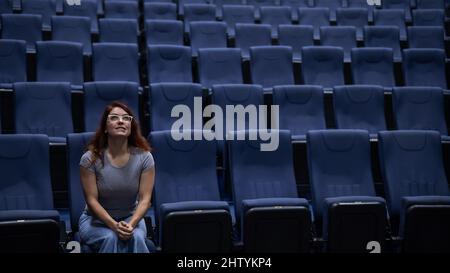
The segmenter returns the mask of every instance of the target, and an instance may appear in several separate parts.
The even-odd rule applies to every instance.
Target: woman
[[[147,253],[153,250],[153,246],[146,238],[146,227],[143,218],[150,207],[155,174],[153,158],[151,154],[149,145],[140,132],[139,126],[130,109],[125,104],[114,102],[107,106],[102,116],[101,123],[93,139],[88,146],[88,150],[82,157],[80,161],[80,176],[87,206],[80,218],[79,227],[81,243],[88,246],[93,252],[107,252],[111,253],[124,252],[132,252]]]

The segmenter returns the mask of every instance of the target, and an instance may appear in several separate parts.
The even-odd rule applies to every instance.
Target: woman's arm
[[[129,223],[132,227],[134,229],[138,223],[146,214],[151,205],[151,198],[154,184],[155,168],[153,167],[142,173],[140,179],[139,194],[139,199],[137,207]]]

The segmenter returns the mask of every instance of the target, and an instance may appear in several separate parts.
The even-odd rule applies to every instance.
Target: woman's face
[[[127,113],[126,111],[119,107],[116,107],[112,109],[108,115],[106,124],[106,128],[108,135],[112,137],[115,136],[122,136],[127,137],[130,135],[131,131],[132,116]]]

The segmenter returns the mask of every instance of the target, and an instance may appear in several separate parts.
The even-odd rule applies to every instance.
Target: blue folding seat
[[[27,73],[26,50],[26,45],[25,41],[15,40],[1,39],[0,42],[0,88],[11,89],[14,82],[23,82],[27,81]]]
[[[246,4],[254,7],[255,15],[255,19],[258,20],[259,20],[261,15],[260,13],[260,9],[261,7],[274,6],[278,6],[277,0],[246,0]]]
[[[215,84],[243,84],[243,75],[241,61],[241,51],[237,48],[206,48],[199,50],[198,61],[198,69],[199,81],[203,87],[210,88]]]
[[[187,4],[210,4],[210,0],[178,0],[178,13],[182,18],[184,15],[184,6]]]
[[[130,19],[138,19],[139,17],[139,11],[138,2],[136,1],[106,1],[104,4],[104,8],[105,18],[109,18]]]
[[[302,48],[302,77],[305,84],[320,85],[326,88],[332,88],[336,85],[344,85],[344,53],[343,49],[339,47],[323,46],[307,46]]]
[[[36,61],[37,81],[46,82],[69,82],[74,89],[81,89],[84,81],[83,56],[82,45],[79,43],[56,41],[36,41],[37,54]]]
[[[90,30],[91,22],[88,18],[84,17],[70,16],[52,16],[52,40],[57,41],[61,41],[81,43],[83,46],[83,55],[92,55],[92,44],[91,34]]]
[[[315,7],[324,8],[328,8],[330,11],[330,21],[336,22],[336,11],[337,9],[342,7],[343,5],[343,1],[341,0],[313,0],[314,4]]]
[[[411,8],[410,6],[411,0],[383,0],[382,3],[382,8],[385,9],[393,9],[402,10],[404,11],[404,15],[403,16],[408,23],[411,22]]]
[[[184,29],[186,33],[190,32],[189,26],[190,22],[199,21],[214,21],[216,20],[215,15],[215,6],[211,4],[185,4],[184,9],[184,24],[185,28]]]
[[[220,200],[216,170],[216,141],[200,140],[174,140],[170,131],[157,132],[153,131],[149,137],[150,142],[154,148],[153,155],[159,166],[155,176],[154,197],[154,203],[159,243],[163,252],[193,253],[206,253],[227,252],[231,251],[232,220],[227,202]],[[203,136],[201,130],[184,131],[191,139],[197,135]],[[211,135],[211,131],[203,131],[203,134]]]
[[[320,40],[320,27],[323,26],[329,26],[330,24],[329,18],[330,14],[330,10],[327,8],[299,8],[298,11],[298,20],[300,25],[312,25],[314,28],[314,39],[316,40]]]
[[[127,43],[138,44],[139,27],[137,21],[133,19],[115,19],[103,18],[99,20],[99,30],[100,42],[106,42]]]
[[[224,5],[223,8],[222,20],[227,23],[227,33],[229,37],[235,37],[235,25],[238,23],[245,23],[250,24],[254,23],[254,9],[252,6],[236,5]]]
[[[400,224],[394,227],[399,230],[398,234],[402,241],[403,251],[424,253],[429,252],[441,253],[449,251],[450,237],[448,233],[450,226],[450,191],[443,162],[443,158],[440,133],[435,131],[419,131],[415,130],[401,131],[387,131],[379,133],[379,152],[381,172],[385,186],[386,197],[390,213],[391,224],[395,218]]]
[[[278,41],[279,45],[288,46],[292,47],[293,54],[293,58],[294,62],[301,62],[301,48],[304,46],[314,46],[314,38],[313,36],[314,30],[312,26],[294,25],[279,25],[278,30]]]
[[[368,20],[370,23],[373,22],[373,11],[375,8],[376,7],[372,5],[368,5],[367,0],[346,0],[347,4],[347,8],[364,8],[368,10]]]
[[[445,37],[444,28],[437,26],[413,26],[408,28],[408,42],[409,48],[436,48],[445,50],[444,35]]]
[[[386,122],[384,114],[385,109],[384,102],[384,91],[381,86],[373,85],[348,85],[346,86],[335,86],[333,92],[333,102],[335,122],[336,128],[341,129],[356,129],[367,130],[374,138],[379,131],[387,130]]]
[[[68,16],[87,17],[90,19],[90,32],[94,33],[98,33],[97,9],[98,3],[97,5],[97,0],[82,0],[79,5],[69,5],[67,1],[63,1],[64,5],[63,10],[64,8],[64,16]]]
[[[445,13],[443,10],[429,9],[421,9],[419,10],[413,10],[413,25],[416,26],[444,26],[445,18]]]
[[[398,9],[394,9],[390,10],[388,9],[384,9],[386,10],[375,10],[374,13],[374,25],[377,26],[397,26],[399,29],[400,39],[401,41],[405,41],[407,40],[407,36],[406,25],[404,18],[404,14],[403,10]]]
[[[183,24],[181,21],[171,20],[149,20],[145,22],[145,28],[147,43],[147,45],[156,45],[160,44],[173,45],[183,45],[183,36],[184,38],[183,29]]]
[[[356,27],[356,37],[358,41],[362,41],[364,37],[363,32],[363,27],[368,25],[368,12],[367,8],[340,8],[336,10],[337,22],[337,26],[352,26]]]
[[[228,141],[231,177],[237,224],[246,252],[309,252],[311,236],[311,219],[308,200],[298,197],[294,172],[292,143],[289,131],[271,131],[278,135],[278,146],[275,150],[261,151],[261,146],[268,143],[259,139],[250,139],[251,135],[263,131],[251,130],[249,131],[239,131],[234,133],[234,139]]]
[[[244,6],[244,0],[215,0],[210,2],[216,6],[216,17],[220,19],[223,19],[223,7],[226,6],[232,5],[233,6],[240,6],[238,5]]]
[[[447,89],[445,59],[445,51],[441,49],[414,48],[416,49],[407,49],[403,50],[403,74],[406,86],[435,86]]]
[[[93,45],[93,55],[92,59],[93,65],[93,79],[96,81],[123,81],[140,82],[139,75],[139,58],[137,45],[133,44],[113,43],[97,43]]]
[[[391,88],[395,86],[395,82],[393,56],[393,52],[391,48],[364,47],[366,48],[354,48],[351,52],[351,72],[354,84],[360,84],[379,85],[387,88]]]
[[[42,17],[42,30],[46,31],[50,31],[51,29],[51,17],[52,15],[56,15],[56,0],[27,0],[21,2],[21,9],[23,14],[32,14],[41,15]]]
[[[279,114],[277,127],[281,130],[291,130],[292,138],[296,140],[305,140],[306,133],[310,130],[326,129],[324,105],[324,96],[322,86],[304,85],[288,85],[284,86],[275,86],[273,90],[273,105],[279,105]]]
[[[352,26],[326,26],[320,28],[321,45],[325,46],[329,46],[340,47],[344,50],[344,62],[349,63],[351,60],[351,52],[352,48],[357,48],[356,33],[356,28]]]
[[[202,95],[201,85],[190,83],[159,83],[150,85],[150,102],[149,106],[150,120],[150,125],[151,131],[156,131],[171,130],[179,118],[171,116],[174,107],[178,105],[184,105],[183,108],[187,107],[192,115],[194,114],[194,108],[196,99],[201,101]],[[203,128],[201,119],[199,122],[193,115],[188,121],[190,128],[183,127],[183,129],[201,129]]]
[[[94,132],[99,126],[101,120],[101,116],[106,106],[114,101],[120,101],[126,104],[132,111],[137,120],[139,121],[139,87],[137,83],[131,82],[90,82],[84,84],[84,127],[86,132]]]
[[[286,6],[291,8],[291,17],[293,21],[298,21],[298,9],[301,8],[306,8],[311,7],[311,1],[309,0],[281,0],[280,3],[281,6]]]
[[[415,0],[416,2],[416,8],[419,9],[440,9],[444,10],[445,8],[445,0]]]
[[[50,142],[61,143],[65,143],[65,136],[74,131],[73,127],[72,116],[70,84],[66,83],[29,82],[25,83],[14,83],[15,102],[14,106],[15,112],[15,131],[19,134],[45,134],[49,136]]]
[[[393,89],[392,103],[393,107],[393,116],[396,128],[400,130],[432,130],[439,131],[443,136],[447,136],[448,134],[445,117],[444,102],[444,97],[442,89],[437,87],[398,87]]]
[[[315,221],[320,230],[320,222],[322,222],[322,236],[327,242],[327,248],[329,252],[366,252],[366,245],[371,241],[377,241],[380,245],[381,251],[385,251],[385,235],[387,224],[387,217],[385,199],[376,196],[372,171],[369,134],[364,130],[318,130],[307,132],[307,157]]]
[[[402,55],[400,43],[399,28],[395,26],[364,26],[364,41],[365,47],[385,47],[393,49],[394,62],[401,62],[402,58]]]
[[[150,83],[169,82],[193,82],[192,74],[191,53],[190,47],[171,45],[156,45],[154,46],[148,46],[148,53],[147,66],[149,75],[148,76]]]
[[[252,83],[262,85],[263,88],[272,88],[277,85],[285,85],[294,84],[293,60],[292,49],[287,46],[252,46],[250,49],[250,74]]]
[[[42,22],[42,15],[26,14],[2,14],[1,17],[2,24],[1,35],[1,39],[9,39],[22,40],[26,41],[27,45],[27,52],[34,53],[35,51],[35,42],[42,40],[42,32],[41,28]]]
[[[177,7],[175,3],[163,2],[151,2],[149,3],[144,3],[144,16],[145,20],[176,20],[177,18],[177,11],[176,7]]]
[[[200,21],[196,22],[190,22],[190,41],[192,53],[193,58],[198,56],[198,50],[202,48],[227,48],[227,42],[226,25],[224,22],[206,21]]]
[[[31,253],[44,252],[60,252],[59,244],[60,238],[59,222],[60,218],[59,213],[54,209],[50,169],[48,136],[42,135],[12,134],[14,135],[0,135],[0,170],[2,174],[0,181],[0,221],[1,239],[0,251],[4,253],[23,252]]]
[[[235,28],[236,32],[235,42],[235,46],[241,49],[242,53],[242,57],[245,59],[249,59],[250,55],[249,51],[250,47],[255,46],[271,46],[271,29],[269,25],[263,24],[255,24],[237,23]]]
[[[282,6],[278,6],[274,7],[273,6],[269,7],[261,7],[260,10],[260,20],[262,24],[268,24],[271,26],[271,30],[272,38],[277,39],[278,37],[278,26],[283,24],[287,24],[288,25],[292,24],[291,13],[291,9],[288,7]]]

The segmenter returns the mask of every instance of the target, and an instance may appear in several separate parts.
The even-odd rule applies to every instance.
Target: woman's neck
[[[108,140],[108,150],[109,154],[113,156],[117,156],[122,155],[128,153],[128,139],[126,138],[115,138],[109,137]]]

